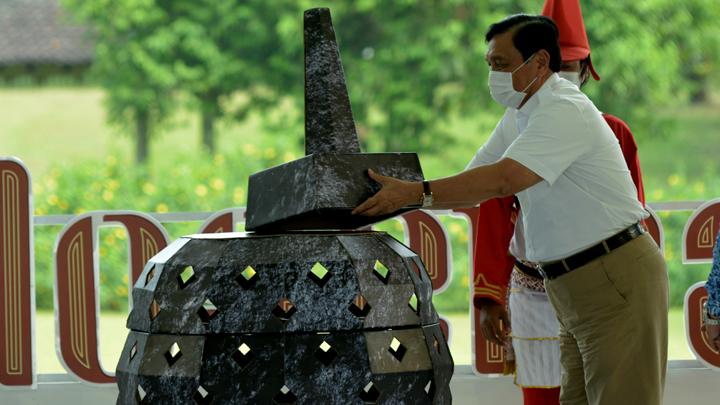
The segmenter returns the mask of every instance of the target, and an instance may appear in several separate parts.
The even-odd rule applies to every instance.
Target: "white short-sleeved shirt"
[[[522,220],[520,224],[524,238],[524,255],[530,261],[545,262],[563,258],[591,246],[648,216],[637,198],[637,193],[616,137],[594,104],[572,83],[553,74],[520,110],[508,109],[485,145],[479,149],[467,168],[493,163],[504,158],[513,159],[543,178],[541,182],[517,194],[521,206]]]

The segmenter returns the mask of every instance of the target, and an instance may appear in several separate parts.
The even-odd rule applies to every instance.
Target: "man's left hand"
[[[419,201],[420,196],[422,193],[422,185],[419,185],[419,192],[414,192],[418,185],[413,183],[386,176],[379,175],[370,169],[367,174],[382,186],[381,190],[354,209],[351,214],[356,215],[375,216],[392,213],[403,207],[408,205],[415,201]]]

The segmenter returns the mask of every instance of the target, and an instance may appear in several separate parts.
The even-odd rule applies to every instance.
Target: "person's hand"
[[[709,344],[716,350],[720,351],[720,325],[707,325],[703,324],[702,329],[706,334]]]
[[[504,346],[508,339],[510,328],[510,322],[507,311],[503,305],[488,299],[480,301],[479,310],[479,316],[481,331],[485,339],[501,346]]]
[[[414,183],[405,181],[390,177],[380,175],[369,169],[368,174],[371,178],[382,186],[381,190],[358,206],[352,211],[352,215],[376,216],[394,212],[403,207],[408,205],[414,201],[418,201],[422,192],[422,185],[419,185],[419,192],[414,191],[417,187]]]

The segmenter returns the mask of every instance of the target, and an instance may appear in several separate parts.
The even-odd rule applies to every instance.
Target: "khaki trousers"
[[[668,278],[665,262],[657,246],[648,234],[644,234],[596,260],[555,279],[546,281],[546,289],[561,326],[561,404],[566,405],[586,404],[593,405],[656,405],[662,403],[667,359]]]

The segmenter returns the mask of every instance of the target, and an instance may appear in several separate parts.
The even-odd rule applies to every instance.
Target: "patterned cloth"
[[[712,269],[710,273],[705,287],[708,293],[707,310],[709,315],[714,318],[720,318],[720,233],[719,231],[715,244],[713,255],[713,262]]]
[[[516,366],[515,383],[524,388],[550,388],[560,386],[560,369],[559,325],[554,311],[545,292],[543,280],[527,276],[516,269],[512,272],[509,299],[510,321],[512,329],[512,345]]]

